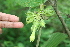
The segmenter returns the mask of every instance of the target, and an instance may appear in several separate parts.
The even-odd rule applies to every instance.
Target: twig
[[[51,2],[55,12],[57,15],[63,26],[63,27],[69,36],[70,38],[70,32],[65,23],[64,20],[60,14],[57,8],[57,0],[52,1],[52,0],[49,1]]]
[[[68,14],[67,13],[67,18],[70,18],[70,15]]]
[[[41,27],[39,33],[37,42],[36,47],[40,46],[39,45],[41,34]]]

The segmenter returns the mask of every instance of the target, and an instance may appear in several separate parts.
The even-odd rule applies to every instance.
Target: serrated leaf
[[[20,5],[24,7],[33,7],[38,6],[43,3],[47,1],[48,0],[16,0],[16,2]]]
[[[58,44],[62,42],[62,41],[66,39],[64,38],[67,38],[67,35],[62,33],[56,32],[58,33],[51,34],[53,35],[49,38],[47,42],[43,47],[54,47],[58,46]]]

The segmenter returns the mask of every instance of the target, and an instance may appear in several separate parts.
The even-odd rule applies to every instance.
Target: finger
[[[5,21],[10,21],[15,22],[19,21],[19,17],[17,17],[17,16],[4,13],[0,12],[0,20]]]
[[[22,28],[24,26],[22,22],[12,22],[0,21],[0,28]]]
[[[2,29],[0,27],[0,34],[2,34]]]

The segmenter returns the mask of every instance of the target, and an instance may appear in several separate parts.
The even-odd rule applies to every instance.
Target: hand
[[[17,17],[17,16],[4,13],[0,12],[0,31],[2,27],[3,28],[22,28],[24,26],[22,22],[17,22],[19,21],[19,17]]]

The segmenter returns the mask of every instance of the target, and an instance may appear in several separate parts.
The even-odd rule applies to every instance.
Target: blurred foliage
[[[59,0],[58,3],[58,7],[60,11],[66,14],[69,14],[70,12],[70,7],[69,3],[70,5],[70,0],[66,1],[67,0]],[[62,9],[62,10],[61,11],[61,9]]]
[[[45,2],[49,0],[43,0],[45,1],[41,0],[42,1],[38,0],[36,1],[36,0],[31,2],[28,4],[27,2],[31,0],[26,1],[28,0],[16,0],[18,1],[14,0],[0,0],[0,12],[7,13],[8,14],[17,15],[20,19],[20,21],[24,23],[25,26],[23,28],[15,29],[17,28],[12,28],[6,29],[8,28],[3,28],[3,34],[0,35],[0,47],[35,47],[37,39],[38,32],[36,32],[36,40],[35,41],[31,43],[29,40],[29,39],[31,32],[30,27],[31,29],[32,23],[28,24],[26,24],[26,12],[31,8],[29,7],[33,7],[32,10],[33,11],[37,11],[38,8],[39,10],[39,5],[44,2],[47,3]],[[51,17],[47,20],[45,20],[46,24],[45,27],[46,25],[46,27],[42,29],[42,33],[41,37],[40,46],[38,47],[40,47],[48,42],[51,42],[52,42],[50,38],[52,38],[53,39],[51,36],[53,36],[52,34],[56,33],[54,32],[63,32],[61,33],[65,32],[61,24],[61,23],[56,15],[55,13],[55,15]],[[68,28],[70,29],[70,18],[66,16],[68,15],[66,14],[70,14],[70,0],[58,0],[58,8],[61,13],[62,17],[62,19],[63,17],[65,21]],[[65,38],[61,40],[61,42],[62,43],[58,42],[61,44],[56,44],[59,45],[56,47],[70,47],[70,39],[69,38],[65,39]],[[61,35],[62,36],[58,36],[56,37],[54,41],[53,42],[57,43],[56,42],[58,41],[59,41],[59,40],[60,39],[56,39],[56,38],[60,37],[58,38],[62,39],[60,38],[66,37],[64,36],[60,33]],[[32,2],[36,2],[37,3],[35,3]],[[55,42],[55,40],[57,40],[57,41]],[[32,4],[30,3],[34,3],[33,4]],[[55,36],[57,35],[54,35],[54,37]],[[50,41],[48,40],[50,39]]]
[[[24,7],[34,7],[38,6],[43,3],[47,1],[48,0],[15,0],[17,4],[18,4]]]
[[[53,34],[52,35],[47,42],[48,43],[43,44],[45,45],[41,47],[55,47],[61,42],[63,41],[61,40],[65,40],[63,39],[68,37],[64,34],[58,32]]]

